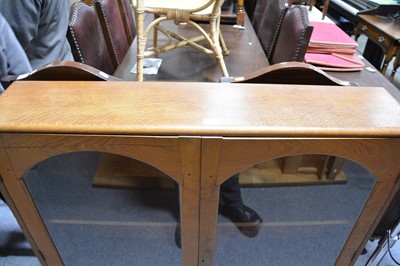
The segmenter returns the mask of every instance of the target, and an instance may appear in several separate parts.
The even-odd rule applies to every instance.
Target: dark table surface
[[[202,53],[199,52],[190,47],[183,47],[161,54],[157,57],[163,59],[161,66],[157,75],[145,75],[144,79],[148,81],[153,80],[170,81],[174,80],[179,81],[193,81],[218,82],[222,75],[218,65],[215,60]],[[225,62],[230,76],[237,76],[257,70],[269,64],[251,24],[247,19],[245,23],[245,29],[236,28],[230,24],[225,24],[221,25],[221,30],[227,46],[230,52],[225,58]],[[124,60],[119,66],[114,74],[114,76],[127,80],[136,80],[136,74],[129,73],[136,63],[136,45],[134,41]],[[185,36],[196,36],[197,32],[191,29],[190,26],[184,25],[177,26],[167,22],[166,28],[178,27],[179,33]],[[152,36],[149,36],[148,45],[152,44]],[[160,33],[159,38],[166,38]],[[162,40],[158,42],[162,45]]]
[[[163,59],[158,74],[154,75],[144,75],[145,81],[183,81],[206,82],[218,82],[222,75],[218,65],[215,60],[197,51],[190,47],[184,47],[161,54],[157,57]],[[245,29],[239,29],[230,24],[221,25],[221,31],[230,52],[225,58],[226,65],[230,76],[235,77],[239,77],[252,72],[269,65],[269,63],[263,51],[256,35],[247,17],[245,23]],[[360,86],[379,87],[384,87],[400,102],[400,91],[365,59],[363,59],[365,66],[362,71],[348,72],[325,72],[336,78],[343,80],[357,82]],[[130,73],[136,62],[136,45],[134,41],[124,59],[113,75],[117,77],[129,81],[136,81],[136,74]],[[193,31],[187,26],[179,26],[179,32],[185,34],[193,35]],[[148,44],[152,44],[152,39],[150,35]],[[367,70],[367,67],[376,71],[374,72]],[[166,27],[177,27],[173,24]],[[310,80],[310,86],[314,82]],[[161,33],[159,38],[163,38]]]

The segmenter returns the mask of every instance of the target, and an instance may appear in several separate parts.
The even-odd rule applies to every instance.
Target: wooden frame
[[[352,160],[366,167],[376,178],[377,182],[336,262],[337,265],[349,265],[354,263],[399,187],[400,163],[400,105],[383,87],[356,87],[244,84],[184,83],[147,82],[143,83],[111,82],[54,82],[24,81],[15,83],[4,92],[0,105],[0,173],[2,177],[0,188],[40,261],[45,265],[63,265],[62,260],[39,214],[23,180],[24,174],[37,163],[57,154],[86,150],[114,153],[140,160],[158,168],[176,180],[181,185],[182,265],[214,265],[214,256],[219,185],[233,174],[259,162],[290,155],[312,153],[333,155]],[[319,117],[311,120],[300,118],[299,113],[307,117]],[[251,103],[238,107],[237,101]],[[60,99],[64,102],[61,106],[53,104]],[[153,107],[150,113],[148,108],[150,101]],[[82,97],[82,87],[87,97]],[[99,103],[104,108],[99,108],[94,103]],[[306,100],[308,104],[299,104]]]

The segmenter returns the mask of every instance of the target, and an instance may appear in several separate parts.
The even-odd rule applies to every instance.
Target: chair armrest
[[[284,63],[279,63],[265,67],[259,70],[248,74],[242,77],[235,77],[231,78],[231,83],[258,83],[281,84],[317,85],[328,85],[351,86],[358,86],[358,83],[341,80],[334,77],[328,74],[319,68],[309,64],[301,62],[282,62]]]
[[[20,75],[9,75],[1,78],[1,82],[5,88],[9,86],[12,82],[19,80],[40,80],[63,81],[121,81],[121,79],[115,77],[105,73],[95,68],[85,64],[73,61],[56,61],[34,70],[32,72]]]

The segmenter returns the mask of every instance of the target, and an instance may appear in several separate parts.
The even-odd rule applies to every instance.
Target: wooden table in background
[[[358,21],[356,27],[356,34],[357,38],[360,34],[365,34],[368,38],[376,44],[383,50],[385,57],[381,71],[382,74],[385,74],[389,63],[395,56],[396,58],[393,65],[393,69],[391,74],[389,78],[390,81],[393,81],[396,71],[400,64],[399,58],[400,54],[400,21],[386,16],[371,15],[361,14],[357,14]]]
[[[400,163],[400,106],[398,101],[382,87],[347,87],[251,84],[151,82],[138,83],[116,82],[58,82],[21,81],[13,83],[0,97],[0,172],[1,176],[0,189],[42,265],[62,265],[62,260],[24,182],[24,174],[35,165],[48,158],[65,153],[79,151],[98,151],[118,154],[145,162],[163,171],[180,184],[181,196],[182,250],[183,265],[213,265],[214,261],[219,185],[233,174],[259,162],[285,156],[303,154],[327,154],[352,160],[364,166],[374,175],[377,181],[336,262],[337,265],[352,265],[359,255],[399,187]]]

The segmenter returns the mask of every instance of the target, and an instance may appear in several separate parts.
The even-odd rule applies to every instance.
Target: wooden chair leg
[[[158,32],[157,27],[154,27],[153,30],[153,48],[156,48],[158,45]],[[154,20],[155,20],[160,17],[156,14],[154,14]]]
[[[138,42],[137,47],[137,81],[143,81],[143,68],[144,52],[146,43],[146,39],[144,35],[144,17],[145,19],[144,13],[144,9],[140,9],[138,7],[135,11],[135,13],[137,24],[137,38]],[[140,5],[137,6],[143,7],[144,4],[142,0]]]
[[[223,38],[221,31],[219,31],[219,37],[220,47],[221,45],[223,55],[225,56],[229,54],[229,51]]]
[[[217,21],[219,21],[216,19],[210,19],[210,29],[212,44],[212,49],[215,55],[215,57],[220,67],[223,76],[225,77],[229,77],[229,76],[223,57],[221,46],[219,41],[222,35],[220,35],[220,31],[218,30],[214,30],[219,26]],[[224,42],[224,44],[225,48],[226,50],[226,46]]]
[[[324,19],[326,15],[328,10],[330,0],[329,2],[329,0],[325,0],[324,3],[322,14],[322,20]]]

